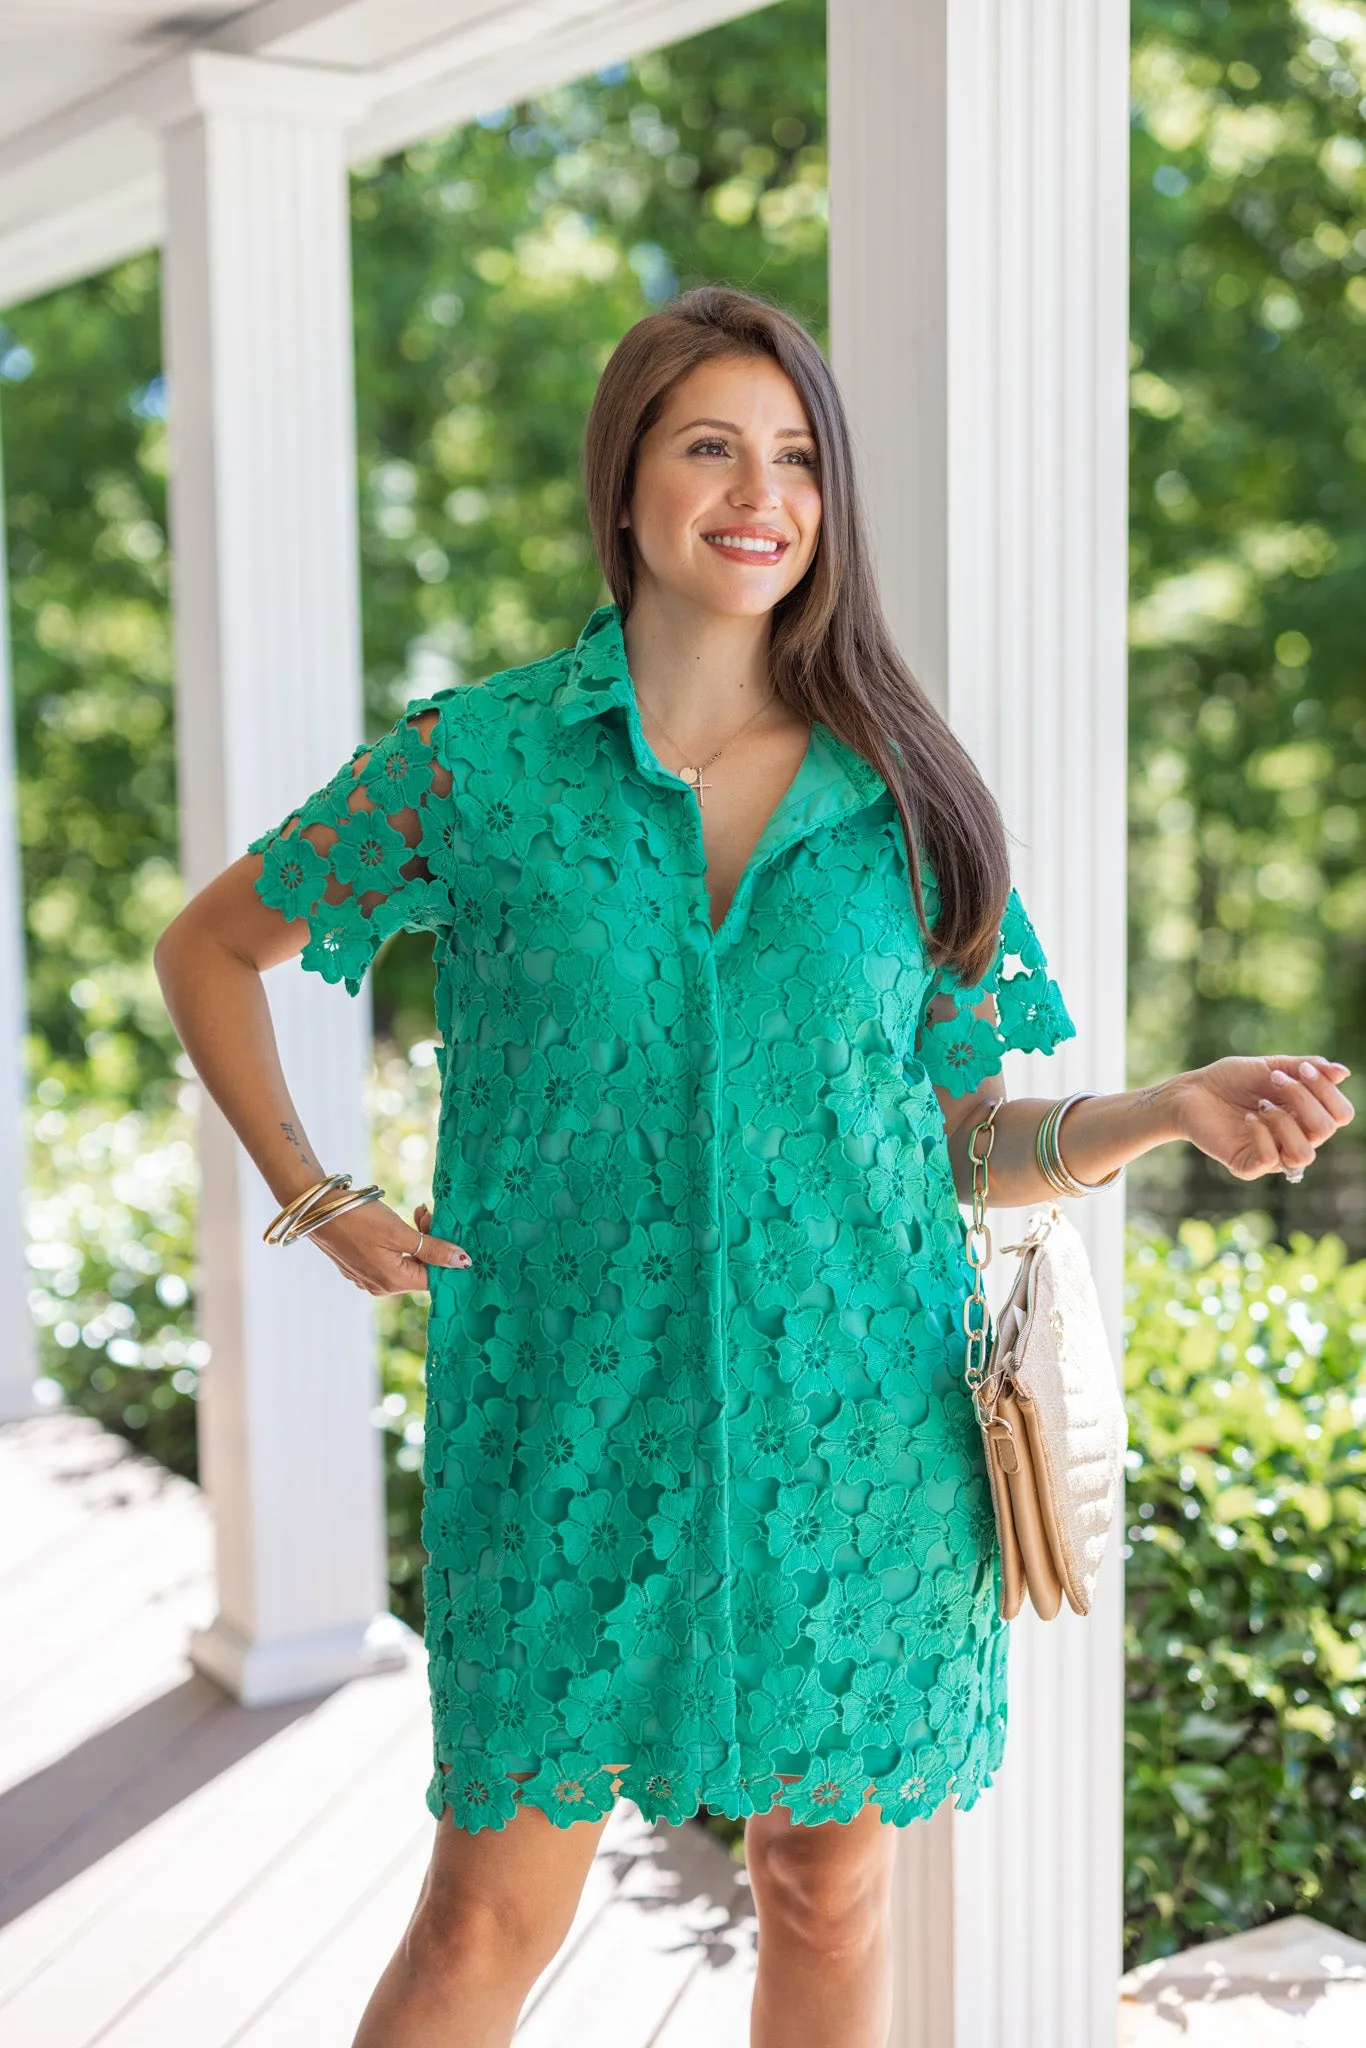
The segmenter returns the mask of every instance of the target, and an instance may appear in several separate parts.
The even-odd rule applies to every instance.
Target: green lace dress
[[[260,896],[311,930],[302,963],[355,994],[379,944],[400,927],[434,932],[442,1076],[432,1229],[469,1250],[469,1269],[432,1269],[424,1459],[425,1628],[435,1744],[427,1804],[465,1830],[505,1826],[521,1799],[563,1824],[604,1815],[620,1790],[650,1818],[763,1813],[780,1797],[799,1823],[849,1820],[870,1800],[896,1826],[978,1798],[1005,1750],[1007,1654],[988,1481],[962,1368],[961,1304],[971,1279],[935,1083],[959,1095],[1000,1069],[1003,1046],[1048,1051],[1075,1031],[1018,895],[1011,895],[992,972],[972,989],[929,967],[911,903],[900,816],[880,775],[817,722],[802,766],[764,831],[719,931],[711,926],[697,798],[644,740],[616,607],[596,610],[572,650],[420,701],[252,850],[265,854]],[[1000,1028],[970,1014],[992,993]],[[956,1014],[925,1018],[940,993]]]

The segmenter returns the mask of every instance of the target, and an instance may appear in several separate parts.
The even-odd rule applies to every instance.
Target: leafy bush
[[[46,1392],[90,1415],[169,1468],[197,1481],[196,1400],[210,1351],[194,1328],[196,1169],[194,1143],[196,1085],[186,1083],[165,1106],[143,1112],[78,1095],[71,1068],[64,1080],[51,1072],[39,1085],[30,1124],[27,1199],[29,1298]],[[426,1307],[421,1294],[377,1301],[381,1398],[371,1417],[384,1439],[390,1608],[416,1630],[422,1628],[420,1515]],[[431,1042],[419,1042],[407,1053],[383,1047],[373,1069],[369,1103],[375,1138],[370,1169],[405,1216],[428,1194],[438,1079]]]
[[[1289,1249],[1267,1242],[1267,1219],[1249,1215],[1218,1226],[1187,1220],[1175,1240],[1132,1226],[1128,1259],[1126,1372],[1131,1434],[1127,1496],[1126,1951],[1130,1963],[1290,1912],[1308,1912],[1358,1939],[1366,1935],[1366,1504],[1360,1477],[1366,1469],[1366,1261],[1347,1265],[1341,1240],[1293,1235]]]
[[[27,1211],[30,1310],[36,1325],[40,1363],[47,1380],[76,1406],[176,1472],[197,1477],[194,1401],[208,1348],[195,1335],[193,1311],[195,1178],[193,1126],[184,1106],[151,1115],[71,1094],[63,1081],[50,1074],[39,1084],[37,1112],[30,1121]]]

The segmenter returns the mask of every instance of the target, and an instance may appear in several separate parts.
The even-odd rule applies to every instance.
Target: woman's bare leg
[[[880,1808],[866,1807],[852,1822],[795,1825],[786,1807],[775,1806],[768,1815],[750,1817],[746,1826],[746,1855],[758,1922],[758,1966],[751,2021],[751,2048],[886,2048],[891,2019],[890,1894],[897,1830],[882,1821]]]
[[[485,1829],[473,1834],[457,1829],[447,1807],[438,1819],[432,1857],[410,1924],[364,2011],[352,2048],[507,2048],[529,1988],[564,1940],[606,1821],[581,1821],[559,1829],[537,1808],[523,1806],[503,1830]]]

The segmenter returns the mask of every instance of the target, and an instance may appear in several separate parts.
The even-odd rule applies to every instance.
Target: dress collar
[[[618,706],[625,707],[638,721],[639,707],[627,660],[619,606],[612,602],[593,611],[577,639],[565,678],[553,692],[551,702],[561,724],[574,724]],[[860,808],[888,789],[884,779],[873,766],[819,720],[814,722],[808,754],[780,807],[787,823],[794,810],[804,812],[807,827],[829,816],[832,809],[843,812]]]
[[[599,607],[591,614],[578,636],[564,680],[556,687],[551,700],[560,722],[569,725],[599,714],[616,705],[630,705],[638,711],[633,681],[629,674],[619,606],[613,603]]]

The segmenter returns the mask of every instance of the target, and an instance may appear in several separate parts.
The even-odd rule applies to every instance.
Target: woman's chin
[[[744,619],[762,617],[770,613],[792,586],[792,578],[774,568],[761,569],[723,564],[718,565],[719,573],[683,579],[667,589],[675,601],[682,600],[697,609],[721,617]]]

